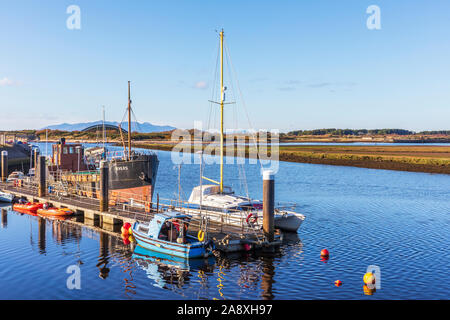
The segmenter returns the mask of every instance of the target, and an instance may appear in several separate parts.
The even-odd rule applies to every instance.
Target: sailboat
[[[226,223],[241,226],[243,221],[249,225],[256,226],[262,226],[262,219],[263,215],[262,208],[262,201],[250,199],[249,197],[236,195],[230,186],[225,186],[223,177],[224,167],[224,116],[225,92],[226,88],[224,85],[224,59],[223,55],[224,47],[224,30],[220,31],[220,102],[213,102],[220,105],[220,181],[216,181],[202,176],[200,177],[215,184],[202,185],[194,187],[188,201],[188,205],[189,209],[199,210],[199,214],[206,213],[209,211],[220,211],[226,214],[226,218],[215,215],[210,215],[209,219],[216,219],[222,223]],[[295,206],[282,207],[278,206],[275,210],[274,227],[283,231],[296,232],[305,218],[303,214],[287,209],[290,207],[295,208]]]

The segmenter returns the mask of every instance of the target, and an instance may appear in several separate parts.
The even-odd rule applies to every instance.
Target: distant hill
[[[164,126],[154,125],[148,122],[141,123],[137,122],[131,122],[131,127],[133,132],[147,133],[169,131],[177,128],[170,126]],[[55,125],[50,125],[42,129],[58,130],[67,131],[80,131],[91,126],[95,125],[102,124],[101,120],[98,121],[82,123],[76,123],[72,124],[66,123]],[[124,122],[120,125],[124,130],[128,130],[128,122]],[[118,122],[105,121],[105,124],[116,125],[116,126],[120,123]]]

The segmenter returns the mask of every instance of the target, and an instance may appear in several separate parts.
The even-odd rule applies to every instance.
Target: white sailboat
[[[233,225],[242,226],[243,222],[249,225],[256,226],[262,226],[262,219],[263,215],[262,208],[262,201],[250,199],[249,197],[241,196],[235,194],[231,187],[224,185],[223,173],[224,155],[224,118],[223,113],[225,101],[225,91],[223,71],[224,67],[223,53],[224,45],[224,31],[220,31],[220,102],[214,102],[220,105],[221,116],[220,125],[220,182],[204,177],[201,172],[201,178],[209,181],[215,184],[203,185],[200,181],[200,186],[194,187],[188,201],[187,207],[192,210],[198,210],[198,214],[203,215],[207,215],[208,211],[221,212],[221,215],[209,215],[210,219]],[[296,232],[306,217],[302,214],[288,209],[289,207],[294,208],[295,206],[289,205],[288,207],[284,206],[277,206],[275,209],[275,217],[274,222],[275,228],[285,231]]]

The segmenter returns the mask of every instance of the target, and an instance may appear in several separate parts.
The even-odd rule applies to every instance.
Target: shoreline
[[[400,145],[396,146],[391,144],[383,146],[383,142],[377,142],[377,145],[333,145],[324,143],[323,145],[284,145],[280,142],[279,149],[279,161],[344,166],[350,166],[364,168],[403,171],[445,174],[450,174],[450,146],[416,145]],[[135,141],[132,147],[154,150],[171,151],[175,145],[172,141],[163,140],[161,141]],[[76,142],[79,143],[95,143],[99,141],[94,141],[78,139],[67,139],[68,143]],[[108,143],[117,146],[122,146],[121,141],[109,141]],[[245,157],[249,158],[248,150],[249,146],[247,144]],[[49,141],[49,143],[56,143],[58,140]],[[369,143],[374,141],[364,141]],[[185,147],[185,152],[189,149]],[[191,148],[191,153],[193,153],[193,148]]]
[[[372,146],[372,150],[373,149],[383,149],[376,153],[370,154],[370,150],[359,154],[355,153],[359,147],[353,146],[344,146],[345,150],[327,150],[330,149],[338,149],[342,146],[316,146],[304,148],[303,146],[287,147],[280,147],[279,154],[279,161],[330,165],[359,167],[362,168],[429,173],[450,174],[450,147],[416,146],[405,146],[399,147],[395,146],[377,147]],[[135,143],[134,147],[153,150],[172,151],[174,144],[143,144]],[[421,149],[422,155],[411,155],[405,154],[408,148],[413,148],[417,149]],[[248,148],[246,148],[245,158],[249,158]],[[371,146],[360,147],[368,150]],[[193,148],[191,148],[189,153],[193,153]]]

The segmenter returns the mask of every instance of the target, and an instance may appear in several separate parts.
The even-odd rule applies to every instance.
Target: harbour
[[[8,30],[2,42],[7,50],[0,50],[0,285],[0,300],[11,304],[3,310],[15,310],[14,303],[35,300],[40,309],[49,301],[76,300],[77,306],[64,309],[85,313],[80,302],[95,301],[94,311],[119,317],[119,311],[132,318],[162,313],[164,318],[268,317],[281,318],[280,313],[303,314],[308,306],[319,312],[345,312],[343,300],[369,301],[367,310],[378,310],[378,300],[450,300],[446,283],[450,261],[450,148],[448,71],[447,8],[442,3],[409,5],[406,20],[404,4],[392,3],[362,4],[350,3],[257,2],[198,3],[175,0],[171,3],[164,2],[51,4],[27,6],[12,1],[0,13],[0,28]],[[108,300],[136,301],[125,305],[100,306]]]
[[[10,298],[36,298],[38,286],[47,298],[90,299],[342,299],[445,299],[447,293],[441,281],[445,274],[448,257],[442,254],[448,244],[447,231],[450,225],[447,215],[450,210],[448,201],[450,182],[447,176],[430,174],[281,162],[277,182],[277,191],[281,201],[296,197],[301,198],[300,208],[308,218],[297,233],[285,236],[279,251],[273,254],[260,255],[245,252],[189,262],[181,270],[175,266],[181,262],[162,260],[157,264],[133,258],[133,249],[123,244],[119,230],[112,237],[109,230],[103,231],[99,220],[94,230],[90,225],[73,225],[68,222],[43,219],[48,227],[41,236],[41,248],[45,236],[45,253],[39,251],[39,217],[22,215],[9,211],[0,233],[4,261],[10,261],[2,267],[2,284]],[[172,168],[169,152],[158,151],[161,166],[157,182],[160,197],[170,198],[177,191],[178,171]],[[381,266],[382,288],[370,295],[365,295],[362,278],[369,265]],[[82,260],[82,290],[66,290],[67,275],[65,268]],[[255,197],[262,193],[259,170],[247,165],[251,193]],[[186,166],[182,173],[182,181],[186,182],[186,188],[195,186],[199,174],[197,166]],[[57,236],[53,223],[81,235],[76,238],[72,236]],[[97,264],[104,263],[109,270],[107,279],[100,278]],[[236,172],[231,165],[225,176],[237,186],[239,181],[234,176]],[[330,250],[330,258],[325,264],[320,258],[320,250],[325,247]],[[292,175],[303,176],[293,184],[288,184]],[[344,284],[338,289],[332,283],[339,278]],[[34,265],[31,271],[27,267],[32,260]],[[295,283],[289,281],[294,273]],[[153,257],[154,262],[161,258]],[[212,172],[218,168],[213,165]]]

